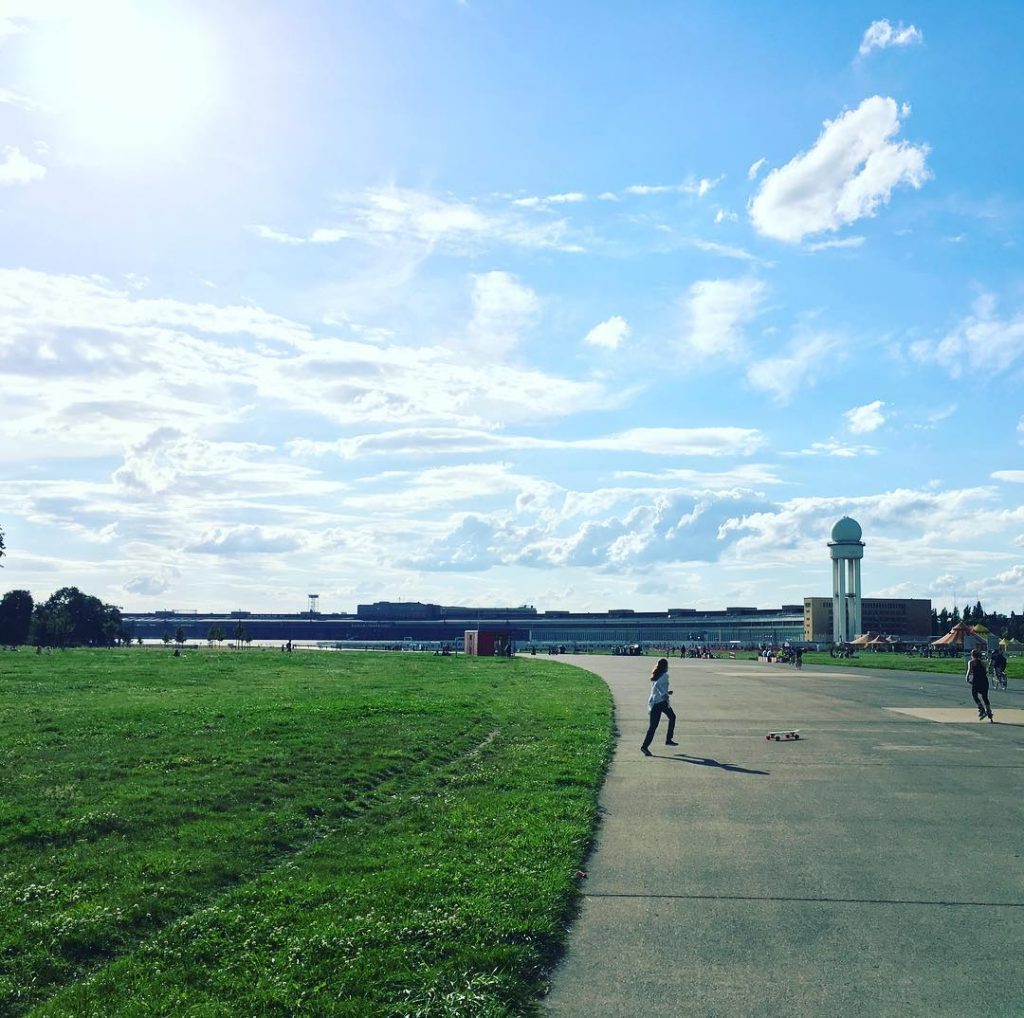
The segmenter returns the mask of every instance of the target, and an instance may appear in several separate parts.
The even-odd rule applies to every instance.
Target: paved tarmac
[[[603,817],[585,882],[583,906],[542,1010],[552,1018],[636,1016],[1024,1016],[1024,691],[991,692],[997,724],[978,723],[968,688],[960,677],[712,660],[673,660],[670,671],[679,747],[665,747],[665,719],[647,759],[638,750],[646,728],[651,657],[566,656],[565,660],[600,674],[614,692],[618,743],[601,798]],[[768,730],[800,728],[799,742],[767,742]],[[934,721],[885,708],[905,708],[943,719]]]

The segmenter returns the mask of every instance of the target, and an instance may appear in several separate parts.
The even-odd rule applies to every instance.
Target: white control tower
[[[833,584],[833,643],[847,643],[862,632],[861,561],[865,543],[861,541],[862,529],[858,523],[847,515],[834,524],[828,544],[832,560]]]

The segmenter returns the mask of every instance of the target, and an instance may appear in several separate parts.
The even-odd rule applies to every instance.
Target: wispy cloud
[[[703,197],[723,179],[720,177],[713,180],[709,178],[689,178],[681,183],[664,185],[636,184],[626,187],[623,193],[630,195],[645,196],[677,193],[678,194],[692,194]]]
[[[868,445],[852,444],[831,438],[826,441],[815,442],[803,449],[796,451],[784,451],[779,454],[786,457],[826,456],[844,458],[854,458],[877,455],[877,449]]]
[[[978,371],[977,351],[983,350],[985,355],[985,369],[992,373],[1004,372],[1024,357],[1024,312],[1008,317],[1000,317],[997,312],[997,301],[993,294],[982,294],[974,303],[971,314],[964,317],[953,330],[937,342],[925,340],[912,343],[909,349],[912,357],[920,363],[937,365],[954,378]]]
[[[511,434],[500,434],[469,429],[433,428],[401,429],[326,442],[297,439],[288,444],[296,456],[335,455],[347,460],[377,455],[412,457],[430,455],[472,454],[519,450],[617,451],[659,456],[717,456],[726,457],[751,455],[764,445],[765,439],[759,430],[733,427],[702,428],[637,428],[614,434],[586,439],[553,439]]]
[[[502,360],[516,348],[524,331],[535,323],[540,313],[540,302],[535,293],[509,272],[495,271],[472,276],[473,317],[469,326],[468,333],[473,348],[489,359]]]
[[[512,204],[523,207],[532,208],[544,208],[554,205],[584,203],[587,199],[587,195],[581,192],[569,192],[544,196],[530,196],[513,199]]]
[[[279,243],[289,245],[300,245],[306,243],[306,238],[296,236],[277,230],[265,225],[259,224],[255,224],[247,227],[249,231],[261,239],[270,240]]]
[[[543,421],[619,404],[632,397],[629,386],[610,392],[601,382],[576,380],[518,364],[504,363],[500,372],[481,370],[463,342],[437,346],[411,345],[376,335],[365,341],[318,334],[311,327],[251,306],[199,304],[142,297],[97,278],[52,275],[24,270],[0,270],[0,457],[10,460],[48,453],[97,455],[115,452],[164,426],[196,431],[242,420],[258,405],[264,413],[294,411],[337,423],[444,424],[477,427],[503,426],[519,421]],[[449,331],[497,357],[510,351],[540,311],[536,295],[507,273],[485,273],[469,279],[472,313]]]
[[[812,252],[833,249],[856,249],[861,247],[865,242],[866,238],[862,236],[849,236],[851,237],[832,239],[806,245],[806,250]]]
[[[335,202],[338,210],[332,223],[316,227],[303,236],[262,225],[249,226],[250,231],[264,239],[289,245],[310,244],[330,244],[351,240],[377,245],[414,244],[428,251],[437,249],[467,254],[495,244],[530,249],[548,249],[578,253],[583,250],[581,244],[570,237],[569,223],[563,219],[539,221],[518,210],[509,211],[507,206],[491,208],[482,204],[400,187],[368,189],[360,193],[336,195]],[[584,200],[584,195],[564,194],[538,198],[519,199],[512,203],[523,208],[538,208]]]
[[[41,105],[29,97],[10,89],[0,88],[0,104],[6,104],[15,106],[31,112],[36,112],[44,109]],[[0,43],[2,43],[2,31],[0,31]]]
[[[900,23],[894,28],[887,19],[880,19],[871,23],[864,35],[858,50],[858,55],[863,57],[869,54],[873,49],[883,49],[891,47],[902,47],[923,41],[923,34],[913,25],[905,27]]]
[[[42,180],[46,175],[46,168],[25,156],[18,147],[8,147],[4,149],[3,158],[0,162],[0,186],[4,186],[30,183],[34,181]]]
[[[703,357],[720,357],[735,359],[742,355],[746,347],[744,327],[759,314],[766,288],[764,283],[755,279],[711,280],[698,281],[691,286],[685,303],[686,325],[682,342],[689,351]]]
[[[770,172],[750,204],[750,218],[758,233],[788,242],[798,242],[806,236],[839,229],[862,218],[875,216],[879,206],[889,202],[893,189],[902,183],[918,189],[931,176],[925,164],[929,148],[892,140],[900,128],[900,112],[894,99],[875,96],[864,100],[855,110],[846,111],[833,121],[825,121],[823,131],[811,149],[794,157],[789,163]]]
[[[748,181],[752,181],[756,179],[761,169],[767,161],[763,156],[750,165],[747,172],[747,177]]]
[[[708,253],[743,261],[761,264],[761,259],[742,248],[735,246],[696,238],[691,241],[693,246]]]
[[[790,342],[785,352],[773,357],[760,358],[748,367],[746,374],[747,380],[754,388],[767,392],[780,404],[788,403],[799,390],[815,385],[820,374],[828,370],[839,347],[838,338],[826,333],[800,334]]]

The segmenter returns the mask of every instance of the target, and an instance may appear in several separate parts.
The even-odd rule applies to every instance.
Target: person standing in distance
[[[650,677],[652,684],[648,702],[650,721],[647,733],[640,751],[646,756],[652,756],[649,748],[660,722],[663,713],[668,717],[668,725],[666,745],[671,746],[679,745],[673,739],[676,720],[676,716],[669,703],[669,697],[672,691],[669,689],[668,660],[662,657],[657,663]]]
[[[971,652],[965,679],[971,686],[972,696],[979,710],[979,721],[983,721],[987,718],[990,722],[994,719],[988,697],[989,686],[986,668],[981,656],[981,651],[976,647]]]

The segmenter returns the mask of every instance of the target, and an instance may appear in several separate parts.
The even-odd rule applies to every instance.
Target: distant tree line
[[[48,647],[91,646],[111,646],[131,643],[131,636],[125,626],[119,609],[73,587],[64,587],[52,594],[45,602],[35,604],[29,591],[15,590],[7,592],[0,600],[0,645],[13,646],[27,643]]]
[[[932,636],[943,635],[960,622],[973,626],[981,625],[997,637],[1024,642],[1024,615],[1012,612],[1008,615],[985,611],[979,599],[974,605],[965,605],[962,614],[956,606],[951,611],[944,607],[940,610],[932,609]]]

